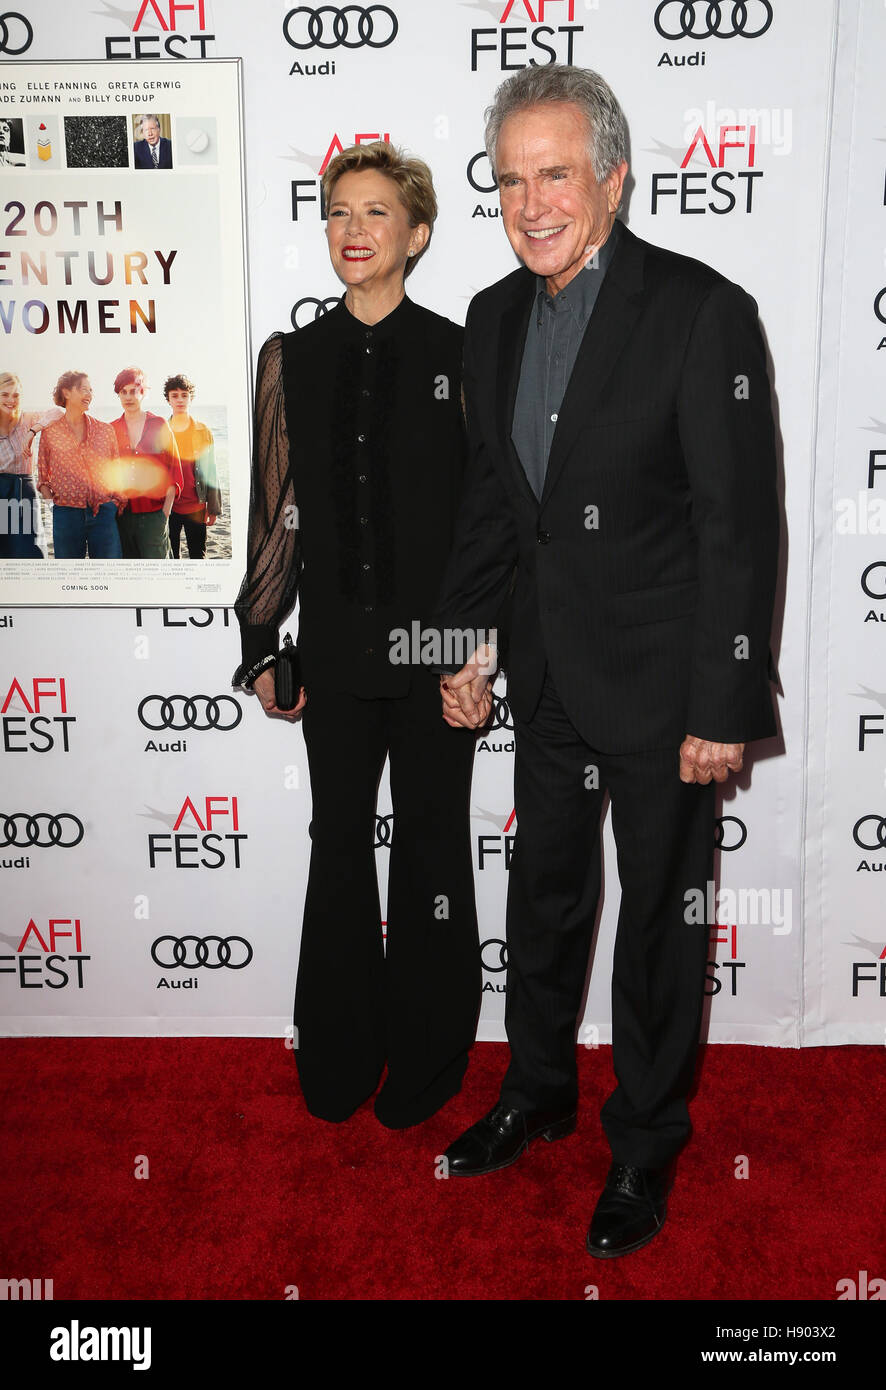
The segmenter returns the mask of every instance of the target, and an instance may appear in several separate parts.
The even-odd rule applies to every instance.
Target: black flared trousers
[[[342,1121],[375,1092],[386,1064],[388,1075],[374,1105],[379,1120],[392,1127],[404,1127],[427,1118],[460,1089],[479,1012],[481,977],[470,838],[469,801],[475,738],[471,731],[451,728],[442,720],[438,678],[424,669],[415,670],[409,695],[396,699],[364,699],[348,694],[309,694],[303,720],[312,791],[311,854],[295,1000],[296,1058],[304,1098],[312,1113],[327,1120]],[[381,826],[389,854],[386,947],[383,938],[375,855],[377,790],[386,755],[389,759],[393,822]]]

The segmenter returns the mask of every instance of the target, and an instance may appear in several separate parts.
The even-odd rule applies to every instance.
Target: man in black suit
[[[141,138],[134,143],[134,160],[136,168],[152,168],[169,169],[173,168],[171,140],[161,136],[159,118],[152,114],[146,114],[141,121]]]
[[[625,117],[606,82],[588,70],[553,66],[525,68],[500,87],[487,117],[487,149],[497,175],[505,231],[525,266],[474,298],[466,324],[464,384],[471,454],[467,489],[437,615],[441,627],[488,629],[508,592],[512,606],[507,694],[515,722],[515,798],[518,828],[508,888],[507,1028],[512,1057],[497,1106],[446,1150],[450,1175],[488,1173],[516,1161],[538,1135],[553,1140],[574,1130],[577,1098],[576,1031],[600,888],[600,820],[604,795],[610,793],[621,893],[612,983],[613,1061],[618,1085],[601,1112],[613,1162],[588,1233],[588,1251],[602,1258],[628,1253],[651,1240],[664,1221],[674,1158],[690,1134],[687,1100],[698,1044],[709,928],[690,907],[713,876],[714,785],[741,768],[745,742],[774,734],[769,648],[778,543],[774,431],[764,349],[753,299],[711,268],[642,242],[615,219],[627,170]],[[482,647],[459,673],[441,678],[447,722],[477,727],[489,713],[490,667]]]

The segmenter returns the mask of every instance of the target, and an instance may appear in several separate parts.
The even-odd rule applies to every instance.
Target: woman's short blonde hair
[[[321,179],[324,199],[327,206],[332,202],[335,184],[340,177],[346,173],[376,170],[389,178],[395,185],[412,227],[424,224],[428,226],[429,236],[423,248],[407,262],[404,274],[408,276],[429,245],[438,209],[431,171],[426,162],[414,157],[407,157],[402,151],[385,140],[347,147],[329,163]]]

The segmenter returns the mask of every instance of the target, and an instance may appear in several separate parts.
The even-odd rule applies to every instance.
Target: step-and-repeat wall
[[[252,358],[267,335],[322,315],[340,291],[326,255],[319,175],[339,146],[385,136],[429,161],[441,203],[433,245],[409,282],[411,297],[462,323],[472,294],[514,268],[482,139],[484,111],[498,82],[528,63],[568,62],[600,70],[622,100],[631,129],[631,175],[623,217],[642,237],[710,263],[754,294],[769,350],[780,449],[785,538],[775,642],[781,679],[781,737],[756,746],[745,771],[724,790],[717,827],[718,879],[710,900],[709,1038],[781,1045],[882,1041],[886,1014],[886,450],[886,114],[882,101],[886,11],[879,0],[748,0],[748,4],[591,0],[395,0],[386,5],[294,6],[269,0],[123,0],[15,0],[23,8],[0,13],[0,60],[125,61],[127,78],[137,84],[140,62],[163,60],[170,81],[185,64],[240,57],[243,69]],[[255,699],[230,689],[239,649],[234,614],[223,608],[71,609],[0,607],[2,754],[0,993],[6,1033],[284,1035],[290,1018],[309,845],[310,792],[301,728],[265,719]],[[504,683],[498,682],[494,719],[477,746],[471,825],[484,966],[480,1038],[503,1038],[506,884],[513,839],[513,730]],[[609,1041],[609,974],[619,894],[613,843],[607,826],[605,896],[580,1041]],[[384,779],[377,815],[377,856],[383,896],[393,823]],[[14,199],[15,169],[0,173]]]

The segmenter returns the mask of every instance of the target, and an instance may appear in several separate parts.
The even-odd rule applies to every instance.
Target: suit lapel
[[[591,417],[604,392],[609,378],[643,308],[643,244],[623,226],[621,230],[621,242],[607,271],[577,356],[560,411],[553,439],[541,501],[542,505],[547,501],[581,428]]]
[[[497,416],[500,434],[503,441],[503,453],[509,460],[518,484],[535,506],[537,501],[511,437],[515,405],[526,337],[536,294],[535,276],[527,272],[511,305],[502,315],[500,322]]]

